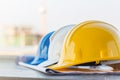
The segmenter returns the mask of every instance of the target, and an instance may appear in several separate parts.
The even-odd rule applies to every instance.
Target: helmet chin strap
[[[72,66],[69,68],[73,68],[86,69],[93,70],[106,71],[112,71],[114,69],[112,67],[105,65],[97,65],[95,66]]]
[[[101,65],[97,66],[90,66],[91,71],[92,70],[96,70],[105,71],[112,71],[114,69],[110,66],[106,65]]]
[[[91,64],[93,65],[90,64],[90,66],[88,62],[88,65],[80,65],[69,67],[72,68],[76,68],[85,69],[94,70],[107,71],[112,71],[114,68],[108,65],[113,64],[115,64],[120,63],[120,60],[111,60],[107,61],[102,61],[101,60],[100,65]]]
[[[100,63],[104,65],[107,65],[120,63],[120,60],[110,60],[108,61],[101,61]]]
[[[110,60],[108,61],[102,61],[101,60],[100,65],[89,65],[85,66],[87,65],[83,66],[79,65],[70,67],[71,68],[76,68],[85,69],[94,70],[107,71],[112,71],[114,68],[108,65],[113,64],[115,64],[120,63],[120,60]]]

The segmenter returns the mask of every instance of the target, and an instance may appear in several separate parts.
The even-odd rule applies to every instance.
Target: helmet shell
[[[113,60],[120,59],[120,37],[119,32],[116,28],[109,24],[104,22],[98,21],[87,21],[78,25],[71,30],[68,34],[64,42],[60,57],[59,62],[56,64],[52,66],[47,67],[53,69],[59,69],[68,67],[80,64],[91,62],[96,62],[97,65],[100,61],[109,60]]]
[[[40,40],[37,52],[35,59],[29,64],[36,65],[37,65],[44,61],[46,61],[48,58],[48,52],[50,41],[50,39],[51,35],[55,32],[51,32],[42,37],[42,39]]]

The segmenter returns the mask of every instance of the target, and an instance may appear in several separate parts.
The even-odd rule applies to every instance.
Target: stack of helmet
[[[36,58],[30,63],[25,63],[31,65],[36,65],[39,67],[45,67],[50,69],[55,70],[66,68],[70,68],[70,67],[78,65],[78,66],[87,63],[92,63],[90,62],[96,63],[93,65],[100,64],[102,63],[100,62],[111,61],[111,65],[112,64],[114,64],[112,62],[116,61],[120,62],[119,60],[120,58],[120,36],[119,32],[116,28],[109,24],[104,22],[98,21],[94,21],[90,20],[92,21],[87,21],[79,24],[77,25],[70,25],[63,27],[56,31],[51,33],[48,34],[50,34],[48,38],[46,38],[50,40],[43,41],[46,36],[44,36],[41,40],[38,52]]]

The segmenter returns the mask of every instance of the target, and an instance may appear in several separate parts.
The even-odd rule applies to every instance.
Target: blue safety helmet
[[[48,58],[48,52],[50,41],[50,36],[55,32],[51,32],[47,34],[40,40],[39,45],[37,52],[37,54],[35,58],[30,64],[35,65],[37,65],[44,61],[46,61]]]
[[[33,65],[37,65],[47,60],[48,58],[48,51],[50,42],[50,38],[51,36],[54,32],[55,31],[51,32],[42,37],[42,38],[39,43],[38,49],[35,57],[31,56],[22,56],[22,58],[20,58],[25,60],[19,60],[25,63]]]

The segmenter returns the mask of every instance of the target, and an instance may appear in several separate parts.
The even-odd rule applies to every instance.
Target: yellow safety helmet
[[[48,67],[48,68],[53,69],[59,69],[68,67],[85,63],[94,62],[97,64],[101,61],[109,60],[113,60],[120,59],[120,37],[119,32],[116,28],[109,24],[104,22],[98,21],[86,21],[74,27],[67,35],[64,41],[64,44],[61,53],[60,58],[58,63]]]

